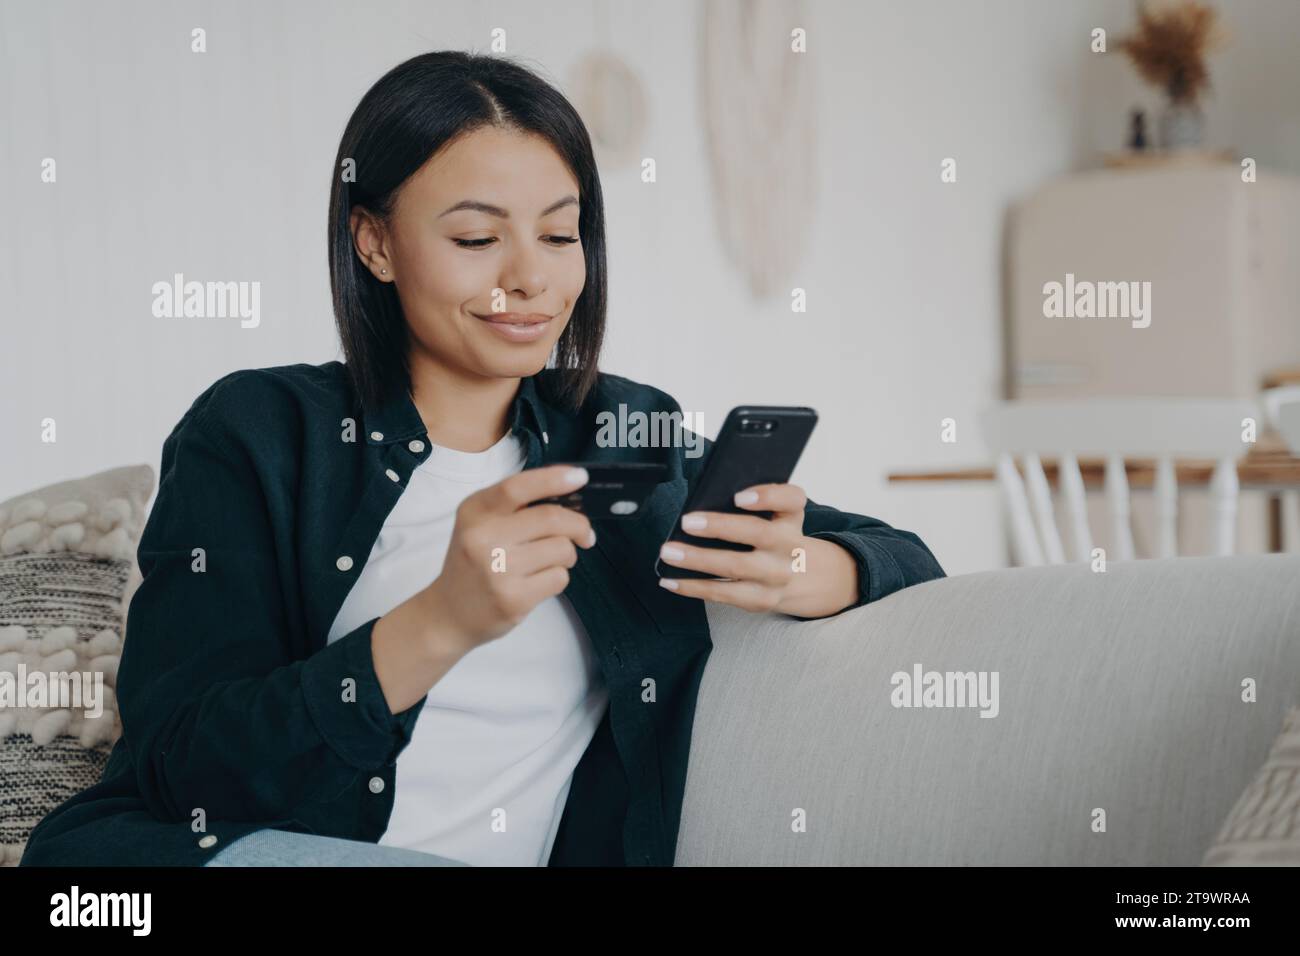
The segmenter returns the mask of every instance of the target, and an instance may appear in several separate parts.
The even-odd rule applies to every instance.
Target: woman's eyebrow
[[[509,218],[508,211],[500,207],[476,200],[465,199],[448,208],[439,214],[439,218],[459,210],[471,210],[481,212],[501,218]],[[577,197],[569,195],[553,203],[541,212],[539,216],[545,216],[567,205],[579,205]]]

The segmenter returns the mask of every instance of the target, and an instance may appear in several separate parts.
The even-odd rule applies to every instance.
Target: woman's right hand
[[[577,561],[577,547],[589,548],[595,545],[596,535],[587,516],[557,504],[529,505],[538,499],[565,495],[587,483],[586,470],[569,465],[555,465],[522,471],[466,497],[459,507],[441,574],[426,589],[447,633],[452,633],[465,652],[510,632],[540,601],[563,592],[569,581],[569,570]]]

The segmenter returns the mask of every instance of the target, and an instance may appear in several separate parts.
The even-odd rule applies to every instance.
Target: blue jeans
[[[404,866],[466,866],[470,864],[420,851],[326,836],[266,828],[244,835],[216,854],[203,866],[229,867],[302,866],[309,867],[354,866],[395,867]]]

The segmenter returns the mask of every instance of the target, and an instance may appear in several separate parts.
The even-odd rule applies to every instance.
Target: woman
[[[117,688],[123,730],[100,783],[56,808],[32,833],[23,864],[320,865],[673,864],[696,694],[711,646],[703,599],[806,619],[835,614],[944,573],[916,535],[813,502],[794,484],[757,486],[744,506],[773,516],[707,514],[700,534],[749,544],[749,552],[686,547],[663,560],[733,580],[680,580],[674,593],[656,583],[654,560],[706,458],[677,448],[607,448],[596,441],[598,413],[620,409],[681,414],[665,392],[597,370],[607,300],[601,189],[586,130],[570,103],[538,77],[506,59],[447,52],[419,56],[393,69],[364,96],[342,135],[330,204],[329,249],[335,312],[346,362],[244,370],[222,377],[199,396],[164,443],[160,488],[138,551],[143,581],[131,604]],[[567,461],[662,460],[669,472],[637,519],[593,524],[577,511],[535,501],[580,487],[586,475]],[[807,574],[791,571],[794,549],[805,549]]]

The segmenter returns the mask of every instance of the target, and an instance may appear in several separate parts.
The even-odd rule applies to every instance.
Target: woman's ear
[[[380,282],[391,282],[394,278],[387,250],[386,233],[381,222],[370,212],[359,206],[354,206],[349,215],[349,226],[355,251],[363,263]]]

